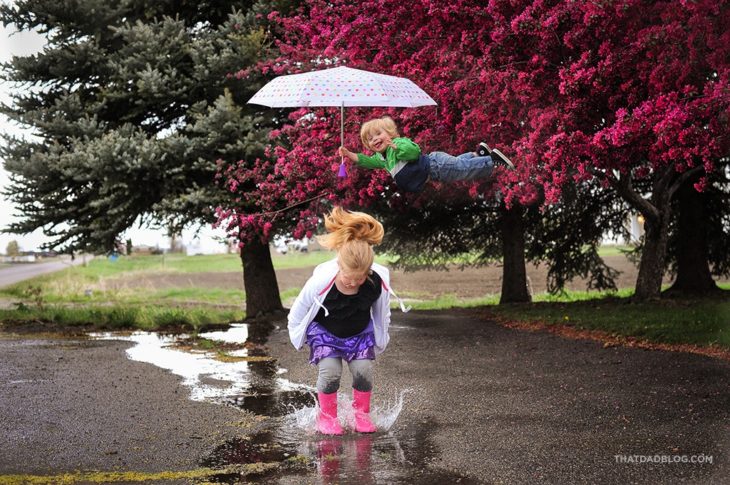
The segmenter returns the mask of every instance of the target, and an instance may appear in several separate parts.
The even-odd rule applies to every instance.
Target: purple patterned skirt
[[[375,353],[374,348],[375,342],[373,322],[371,319],[367,326],[360,334],[345,338],[341,338],[334,335],[329,332],[316,321],[312,322],[307,329],[307,343],[310,348],[310,357],[309,362],[314,365],[317,365],[321,359],[333,357],[340,357],[349,362],[353,360],[367,359],[371,360],[375,360]]]

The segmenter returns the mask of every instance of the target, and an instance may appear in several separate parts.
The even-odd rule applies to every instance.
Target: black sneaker
[[[511,160],[505,156],[502,152],[497,149],[491,149],[491,156],[495,167],[503,166],[511,170],[515,168],[515,167]]]
[[[485,143],[481,142],[477,147],[475,152],[477,156],[482,157],[491,155],[492,151],[489,146]]]

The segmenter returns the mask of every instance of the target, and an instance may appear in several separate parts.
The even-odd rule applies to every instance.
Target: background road
[[[44,274],[59,271],[68,267],[78,265],[91,260],[91,256],[86,255],[77,257],[72,261],[69,256],[62,256],[60,260],[43,263],[19,263],[0,269],[0,287],[8,286],[27,279]]]

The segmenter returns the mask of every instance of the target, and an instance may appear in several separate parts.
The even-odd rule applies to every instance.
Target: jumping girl
[[[373,385],[373,366],[376,355],[384,351],[389,341],[390,303],[389,271],[375,262],[372,246],[381,242],[384,234],[383,226],[368,214],[348,211],[337,207],[324,218],[327,234],[318,238],[320,245],[337,251],[337,257],[317,266],[295,301],[288,316],[288,326],[291,342],[298,351],[306,341],[310,349],[310,363],[318,366],[317,393],[319,404],[317,428],[321,433],[332,435],[344,434],[337,416],[337,395],[343,368],[343,361],[347,363],[352,377],[355,430],[362,433],[376,432],[376,428],[370,419],[370,404]],[[407,310],[401,301],[403,312]]]

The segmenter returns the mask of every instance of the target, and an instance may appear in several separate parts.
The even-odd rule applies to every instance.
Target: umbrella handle
[[[341,146],[344,146],[344,101],[342,101],[341,108]]]
[[[343,156],[339,167],[338,174],[338,178],[343,178],[347,177],[347,173],[345,163],[345,157]],[[341,105],[341,146],[344,146],[344,100]]]
[[[338,172],[338,176],[339,178],[343,178],[347,177],[347,173],[344,156],[339,167]]]

